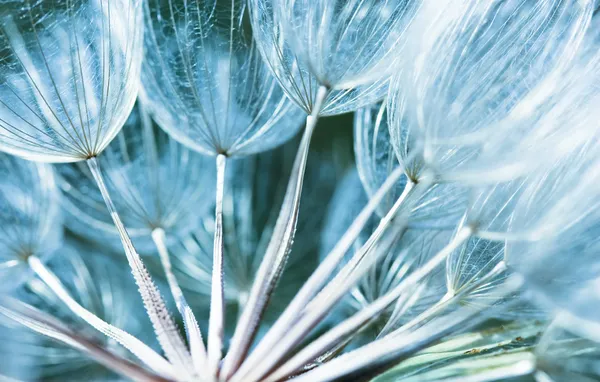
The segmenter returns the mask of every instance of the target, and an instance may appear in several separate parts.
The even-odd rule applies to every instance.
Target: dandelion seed
[[[211,207],[211,192],[207,185],[214,184],[215,170],[211,160],[188,149],[170,138],[155,125],[140,104],[133,111],[123,128],[99,159],[108,189],[114,196],[113,200],[136,247],[143,254],[152,254],[157,252],[152,236],[153,231],[160,229],[165,232],[168,245],[195,230],[201,222],[198,217]],[[79,164],[55,166],[60,177],[59,183],[65,194],[63,205],[70,217],[66,223],[72,231],[101,243],[115,243],[114,248],[119,249],[121,245],[118,233],[105,206],[100,192],[95,185],[94,178],[85,165]]]
[[[537,369],[533,374],[536,379],[540,381],[562,379],[583,380],[588,379],[592,380],[598,377],[599,371],[596,366],[599,353],[598,342],[579,335],[568,328],[568,317],[559,315],[548,327],[544,332],[539,341],[539,344],[534,351],[536,359]],[[567,323],[567,327],[563,326]]]
[[[62,213],[58,207],[59,194],[56,189],[55,178],[52,168],[48,165],[32,163],[1,153],[0,158],[0,231],[0,270],[2,277],[1,290],[6,291],[15,290],[30,278],[31,272],[27,263],[28,257],[35,256],[46,261],[62,244],[63,237],[61,228],[57,229],[62,223]]]
[[[143,310],[136,292],[135,287],[122,263],[104,254],[96,253],[87,246],[78,243],[72,239],[68,239],[66,247],[57,251],[49,261],[47,266],[62,280],[70,295],[86,308],[105,321],[143,338],[145,343],[155,344],[147,320],[140,314]],[[84,367],[85,378],[96,380],[108,376],[107,370],[85,356],[78,350],[69,348],[50,340],[33,338],[29,341],[23,341],[14,351],[21,357],[34,357],[29,361],[36,370],[37,378],[70,378]],[[99,338],[98,334],[84,324],[67,308],[61,302],[50,288],[39,279],[33,278],[28,281],[25,288],[19,291],[16,297],[52,314],[66,324],[79,329],[80,333],[103,342],[108,350],[126,358],[131,358],[119,344],[108,338]]]
[[[396,152],[403,155],[407,145],[421,149],[420,157],[444,179],[473,183],[505,181],[532,170],[544,159],[550,160],[550,155],[560,152],[556,149],[559,133],[566,146],[568,129],[562,130],[553,113],[561,113],[567,119],[568,111],[556,108],[553,101],[557,98],[569,103],[570,97],[561,98],[560,86],[553,86],[549,93],[546,84],[558,82],[572,66],[591,20],[593,6],[577,2],[553,1],[534,4],[518,1],[488,3],[466,2],[457,7],[426,3],[411,26],[409,57],[421,57],[423,67],[404,66],[392,81],[388,105],[391,135]],[[515,111],[533,103],[537,112],[515,115]],[[585,132],[580,136],[570,135],[571,142],[580,137],[579,144],[585,140]],[[541,139],[539,133],[551,129],[553,134]]]

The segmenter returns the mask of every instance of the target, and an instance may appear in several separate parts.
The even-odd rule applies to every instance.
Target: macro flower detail
[[[10,381],[56,380],[178,382],[276,382],[591,381],[600,379],[600,92],[600,5],[593,0],[9,0],[0,3],[0,379]]]

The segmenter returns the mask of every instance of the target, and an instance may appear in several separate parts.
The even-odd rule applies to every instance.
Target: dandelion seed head
[[[7,1],[0,8],[0,147],[0,237],[0,292],[0,323],[0,344],[8,342],[11,356],[0,360],[0,378],[113,380],[121,377],[136,380],[251,382],[287,380],[317,382],[335,380],[500,380],[531,377],[540,381],[593,379],[598,373],[600,259],[599,255],[600,64],[597,2],[578,0],[399,0],[395,1],[329,0],[113,0]],[[44,336],[13,338],[14,325],[24,326]],[[16,157],[42,162],[73,162],[52,167]],[[354,117],[320,118],[353,111]],[[302,137],[292,139],[306,121]]]
[[[24,4],[20,1],[11,1],[4,6],[0,15],[3,21],[0,36],[3,40],[2,57],[0,68],[0,91],[3,100],[0,104],[0,117],[2,121],[0,128],[0,148],[4,151],[29,159],[46,162],[72,162],[84,160],[99,154],[119,131],[131,110],[137,94],[142,48],[141,1],[116,1],[108,3],[92,1],[78,1],[48,4],[40,2]]]

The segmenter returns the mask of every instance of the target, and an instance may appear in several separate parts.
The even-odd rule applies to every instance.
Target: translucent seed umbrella
[[[92,158],[101,152],[118,132],[128,115],[137,94],[142,32],[138,25],[140,16],[140,1],[107,1],[76,1],[47,3],[15,1],[8,1],[0,11],[1,22],[2,56],[0,63],[0,91],[2,95],[0,105],[0,149],[33,160],[49,162],[73,162]]]
[[[367,2],[361,1],[295,1],[251,0],[250,5],[255,38],[264,59],[282,85],[288,96],[308,114],[323,115],[341,114],[375,102],[383,97],[387,89],[386,82],[399,59],[405,31],[420,6],[420,1]]]
[[[573,150],[565,152],[558,146],[550,167],[529,175],[522,187],[504,187],[515,195],[510,202],[513,213],[502,217],[499,224],[494,224],[489,236],[485,231],[479,234],[498,239],[507,239],[504,262],[517,274],[512,278],[523,285],[534,297],[529,300],[540,306],[558,311],[566,311],[565,315],[572,317],[573,327],[584,336],[594,336],[597,324],[597,315],[592,308],[598,295],[594,292],[599,275],[596,265],[595,232],[598,220],[594,209],[600,194],[596,184],[599,152],[598,95],[596,84],[598,77],[597,28],[593,28],[586,37],[585,46],[578,56],[573,69],[574,74],[563,79],[567,86],[564,92],[564,98],[553,104],[552,121],[558,125],[569,124],[573,136],[578,137],[584,130],[586,139]],[[495,230],[505,234],[494,235]],[[594,26],[599,20],[594,16]]]
[[[600,280],[597,234],[600,220],[597,207],[600,202],[600,190],[598,186],[598,160],[600,153],[597,138],[584,149],[559,163],[550,171],[532,180],[521,196],[510,224],[509,230],[514,236],[507,244],[505,262],[515,270],[517,279],[530,291],[532,302],[549,308],[556,314],[563,317],[562,322],[582,336],[598,341],[598,329],[600,325],[597,308],[600,297],[597,286]]]
[[[211,207],[209,195],[214,178],[214,167],[207,157],[194,152],[172,139],[153,122],[139,101],[121,131],[99,159],[108,189],[114,196],[113,201],[137,248],[144,253],[157,252],[151,237],[167,235],[166,245],[196,229],[202,221],[198,217]],[[118,240],[118,234],[104,205],[101,194],[95,186],[93,177],[86,167],[78,163],[55,166],[59,175],[59,184],[64,192],[63,205],[71,217],[66,222],[69,229],[83,236],[105,244]],[[120,240],[117,245],[121,247]]]
[[[421,179],[426,168],[418,160],[419,148],[410,144],[410,133],[409,126],[402,126],[401,131],[403,144],[399,145],[400,153],[394,150],[398,147],[392,144],[397,137],[392,140],[388,123],[387,103],[383,102],[356,110],[354,121],[354,148],[358,172],[367,195],[370,199],[391,175],[400,168],[403,172],[395,187],[388,193],[377,210],[379,216],[384,217],[393,207],[395,203],[407,186],[407,182],[414,183]],[[409,222],[409,227],[431,229],[453,229],[460,220],[467,208],[468,188],[458,183],[437,183],[427,190],[412,209]]]
[[[474,195],[468,219],[478,226],[476,235],[484,238],[484,242],[491,240],[506,240],[503,257],[498,264],[508,268],[513,273],[508,276],[507,282],[524,288],[531,304],[557,312],[583,335],[592,336],[597,330],[597,315],[590,307],[595,306],[596,295],[594,289],[600,274],[593,265],[595,261],[594,233],[598,220],[593,211],[600,195],[596,186],[598,157],[598,114],[596,106],[598,97],[593,79],[597,77],[596,62],[584,54],[582,61],[575,66],[578,70],[574,80],[566,78],[569,88],[564,94],[564,99],[554,104],[554,110],[560,111],[552,115],[555,123],[561,124],[568,120],[575,136],[579,130],[588,130],[587,141],[571,152],[555,157],[547,168],[516,180],[474,190]],[[574,108],[578,111],[573,114],[569,112]]]
[[[0,290],[7,291],[15,289],[32,276],[27,263],[28,257],[33,255],[45,262],[62,243],[62,213],[59,206],[59,193],[56,187],[54,175],[52,169],[49,165],[32,163],[0,152],[0,272],[2,279]]]
[[[222,356],[224,307],[223,296],[222,212],[223,182],[227,157],[243,156],[273,148],[291,138],[301,126],[302,111],[290,102],[261,58],[246,22],[246,2],[241,0],[219,2],[215,0],[177,1],[151,0],[146,5],[145,20],[147,32],[145,38],[146,54],[143,69],[143,81],[149,107],[157,122],[175,139],[199,152],[216,157],[217,164],[216,217],[214,240],[213,294],[208,344],[211,373],[216,375],[219,360]]]
[[[21,380],[34,380],[39,379],[40,371],[36,366],[37,354],[28,352],[28,347],[40,346],[42,340],[39,336],[23,327],[9,320],[0,315],[0,350],[4,356],[0,361],[0,367],[3,377]]]
[[[521,301],[519,293],[515,293],[515,288],[508,287],[510,273],[507,269],[504,254],[505,247],[504,242],[479,238],[479,229],[485,230],[491,227],[508,230],[508,226],[497,223],[513,217],[514,205],[510,203],[510,197],[515,197],[512,192],[499,193],[502,197],[489,192],[482,193],[484,201],[476,200],[471,202],[468,209],[451,240],[446,247],[433,254],[418,268],[414,269],[407,279],[415,276],[413,282],[419,285],[421,278],[426,277],[445,261],[444,294],[424,312],[409,322],[388,334],[387,339],[406,335],[433,320],[439,320],[451,309],[458,308],[467,311],[486,311],[486,315],[509,319],[515,316],[510,312]],[[516,316],[520,318],[540,318],[541,312],[522,303]],[[398,297],[402,296],[404,287],[400,284],[395,291],[391,290],[389,294]],[[470,220],[470,213],[479,209],[486,210],[486,215],[476,215],[475,220]],[[513,182],[522,188],[522,182]],[[436,328],[442,328],[441,322]],[[470,225],[476,229],[469,229]],[[513,187],[507,190],[513,191]]]
[[[600,371],[598,367],[598,360],[600,356],[600,344],[581,335],[575,330],[569,327],[568,318],[559,316],[552,322],[544,332],[534,350],[535,358],[535,370],[533,374],[536,380],[543,381],[574,381],[591,382],[600,378]]]
[[[164,314],[166,307],[156,287],[150,278],[115,209],[106,188],[96,158],[117,134],[128,117],[137,95],[143,48],[142,1],[122,1],[80,0],[59,3],[10,1],[0,11],[1,22],[0,35],[3,40],[0,67],[0,149],[28,159],[50,162],[67,162],[86,161],[101,191],[121,237],[128,260],[161,344],[170,359],[185,373],[193,375],[192,360],[170,315]]]
[[[520,0],[484,2],[468,1],[459,3],[426,1],[411,27],[412,34],[406,56],[414,58],[394,76],[388,99],[392,140],[397,153],[401,154],[406,144],[423,148],[422,161],[444,178],[478,183],[511,178],[536,168],[556,150],[557,143],[562,138],[564,147],[577,137],[572,135],[567,125],[551,126],[544,118],[550,117],[556,100],[564,96],[560,85],[578,53],[595,8],[591,2],[557,0],[532,3]],[[551,127],[555,134],[543,136]]]
[[[215,156],[221,154],[227,157],[243,156],[268,150],[281,144],[293,137],[301,127],[302,111],[287,100],[283,91],[261,58],[246,20],[246,5],[244,1],[230,0],[219,2],[212,0],[174,1],[150,0],[145,7],[145,44],[146,50],[142,80],[149,109],[160,126],[174,138],[189,147],[206,155]]]
[[[461,247],[448,256],[446,264],[447,292],[449,298],[459,295],[463,295],[460,300],[462,305],[485,305],[490,306],[497,303],[498,299],[494,294],[496,287],[502,285],[508,276],[505,265],[500,264],[504,257],[504,243],[492,241],[479,238],[472,238]],[[473,289],[465,295],[461,292],[468,288]]]
[[[523,212],[519,205],[523,199],[534,196],[549,198],[552,193],[566,192],[569,188],[559,190],[553,186],[546,190],[538,190],[543,181],[551,185],[561,179],[574,176],[573,168],[582,169],[594,161],[596,155],[595,146],[598,139],[598,94],[595,82],[600,76],[598,69],[599,62],[597,24],[600,18],[594,16],[590,27],[585,36],[582,48],[577,53],[569,71],[553,84],[555,92],[547,97],[543,105],[539,105],[530,117],[514,123],[516,139],[510,140],[523,151],[534,153],[524,163],[532,162],[534,169],[525,172],[519,164],[505,167],[508,171],[503,170],[490,172],[501,174],[500,179],[505,178],[505,174],[509,174],[508,179],[489,184],[473,184],[471,188],[471,204],[467,218],[478,226],[478,236],[493,240],[528,237],[536,229],[542,230],[544,226],[540,223],[541,209],[536,212],[531,219],[539,219],[528,227],[522,226],[519,233],[513,222],[513,212]],[[491,150],[483,155],[488,160],[499,152]],[[518,108],[529,103],[524,101]],[[527,131],[524,135],[518,134]]]

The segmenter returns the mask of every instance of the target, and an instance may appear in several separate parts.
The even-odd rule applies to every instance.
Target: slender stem
[[[530,375],[537,376],[535,361],[532,356],[521,360],[516,360],[512,364],[502,367],[496,367],[486,371],[472,375],[462,376],[459,378],[446,379],[447,382],[478,382],[511,380]],[[535,378],[536,382],[555,382],[551,379],[539,380]]]
[[[468,226],[461,229],[452,241],[429,261],[409,276],[389,292],[376,300],[351,317],[336,326],[296,354],[288,361],[278,369],[278,371],[272,374],[269,380],[278,380],[294,372],[304,364],[322,354],[348,336],[353,334],[357,330],[365,324],[376,317],[391,305],[410,287],[414,285],[436,268],[442,262],[457,248],[465,242],[472,234],[472,229]]]
[[[186,300],[175,276],[172,271],[172,267],[166,241],[164,229],[157,228],[152,231],[152,238],[157,248],[166,277],[173,297],[176,303],[177,309],[183,318],[191,353],[193,363],[197,373],[200,375],[203,367],[206,361],[206,352],[203,341],[201,332],[198,323],[194,314]]]
[[[535,354],[543,354],[549,350],[554,344],[553,338],[556,334],[556,332],[562,330],[560,329],[564,326],[565,320],[569,318],[564,316],[564,311],[558,311],[555,315],[551,322],[548,324],[539,340],[538,341],[535,350]],[[572,323],[570,327],[573,327]]]
[[[313,110],[307,118],[305,130],[295,159],[282,207],[264,257],[259,268],[246,305],[238,323],[231,344],[231,348],[224,362],[223,369],[223,379],[226,380],[230,378],[240,365],[248,350],[257,330],[259,319],[262,315],[287,259],[294,238],[305,170],[307,161],[311,138],[317,123],[318,117],[329,91],[327,87],[321,86],[318,90]]]
[[[380,222],[377,228],[362,247],[355,253],[347,264],[342,268],[319,294],[306,306],[305,311],[310,311],[315,307],[328,300],[336,300],[335,295],[342,296],[359,280],[369,267],[369,264],[376,264],[377,256],[372,256],[366,261],[367,265],[365,265],[365,259],[385,232],[395,217],[407,198],[413,192],[414,183],[409,181],[400,196],[386,215]],[[356,272],[358,265],[363,266],[364,272]],[[400,231],[404,231],[404,224],[397,224]],[[428,184],[420,184],[420,190],[427,188]]]
[[[506,365],[511,365],[522,360],[536,360],[532,351],[534,346],[526,346],[504,353],[508,344],[510,348],[516,336],[528,337],[537,336],[541,328],[541,323],[521,322],[517,324],[502,325],[489,331],[483,330],[468,331],[464,333],[449,337],[407,359],[407,362],[397,363],[392,367],[393,371],[385,377],[397,376],[398,377],[418,368],[425,367],[429,365],[443,363],[448,364],[450,369],[455,370],[453,362],[465,359],[465,353],[471,353],[478,354],[472,350],[482,351],[482,356],[468,357],[460,368],[468,370],[470,361],[478,365],[477,369],[481,370],[481,362],[485,362],[485,369],[493,370]],[[467,376],[463,375],[458,380],[450,379],[456,382],[463,380]],[[482,375],[477,371],[475,375]],[[431,382],[434,378],[428,378]],[[366,349],[366,346],[361,348]],[[498,378],[493,381],[503,378]]]
[[[267,348],[261,347],[262,341],[239,370],[239,380],[248,381],[254,381],[259,379],[275,366],[277,362],[287,355],[310,331],[335,303],[341,299],[345,294],[370,268],[377,261],[377,256],[368,256],[388,227],[412,190],[417,190],[416,194],[429,187],[427,183],[419,183],[419,188],[413,188],[412,183],[408,183],[406,189],[393,206],[364,245],[355,253],[351,259],[336,276],[301,312],[305,312],[298,320],[294,320],[280,338],[273,344]],[[406,224],[397,223],[394,227],[398,231],[402,231]],[[364,260],[359,269],[357,266]],[[248,374],[242,374],[246,369]],[[242,370],[243,366],[248,368]],[[266,354],[271,355],[266,358]]]
[[[421,323],[425,322],[430,318],[447,308],[451,303],[455,302],[456,295],[447,292],[441,299],[404,325],[394,330],[393,328],[397,325],[398,321],[402,315],[394,316],[390,317],[386,324],[378,334],[378,338],[382,338],[389,335],[391,336],[405,331]]]
[[[86,309],[73,299],[56,275],[50,270],[35,256],[29,256],[28,261],[30,267],[34,272],[56,295],[74,314],[81,318],[103,334],[119,343],[129,350],[147,366],[156,372],[168,378],[173,378],[175,374],[172,365],[165,359],[138,339],[130,334],[105,322],[94,314]]]
[[[380,365],[390,366],[396,363],[401,359],[417,352],[446,336],[458,328],[465,329],[465,326],[471,327],[487,319],[486,315],[478,315],[487,307],[483,306],[476,307],[470,306],[465,306],[443,316],[438,320],[403,336],[382,338],[355,350],[345,354],[298,377],[295,381],[302,382],[328,381],[347,376],[360,370],[366,373],[370,369],[376,368]],[[521,285],[511,282],[506,282],[498,291],[498,299],[515,291]]]
[[[390,174],[384,183],[380,188],[373,196],[354,221],[334,248],[320,264],[300,290],[282,314],[256,347],[255,352],[267,351],[275,345],[279,340],[289,329],[293,322],[315,294],[321,289],[323,285],[329,278],[341,259],[347,252],[362,230],[375,210],[389,191],[405,173],[403,167],[398,167]]]
[[[168,310],[164,301],[135,248],[115,208],[103,178],[96,158],[92,157],[86,161],[90,170],[101,192],[108,210],[119,233],[127,259],[144,304],[145,308],[152,323],[157,338],[167,357],[173,364],[178,372],[184,374],[186,379],[196,378],[191,357],[172,317]]]
[[[504,261],[500,261],[496,266],[482,277],[466,287],[461,289],[458,294],[447,293],[435,304],[404,325],[389,334],[391,336],[396,336],[414,328],[416,326],[425,322],[433,317],[450,305],[466,297],[472,292],[493,278],[506,270],[506,264]],[[381,337],[385,336],[383,330]]]
[[[541,370],[535,370],[535,366],[533,366],[531,371],[529,372],[533,372],[533,376],[536,382],[555,382],[555,380],[550,377],[547,373]],[[524,375],[529,373],[522,373],[519,375]]]
[[[122,375],[135,381],[160,382],[166,382],[170,380],[159,375],[156,375],[96,344],[96,343],[84,337],[67,327],[55,318],[44,312],[40,311],[29,305],[17,300],[7,297],[0,297],[0,314],[36,332],[63,343],[85,353],[96,361]]]
[[[219,373],[219,364],[221,360],[222,354],[224,331],[225,312],[224,293],[223,270],[223,205],[224,187],[226,164],[226,156],[222,154],[218,154],[216,160],[217,179],[216,186],[215,227],[214,236],[213,261],[211,291],[211,298],[208,339],[208,353],[207,360],[208,372],[216,379]]]
[[[243,293],[239,295],[238,294],[237,303],[237,321],[239,321],[241,317],[241,315],[247,302],[247,294]]]

